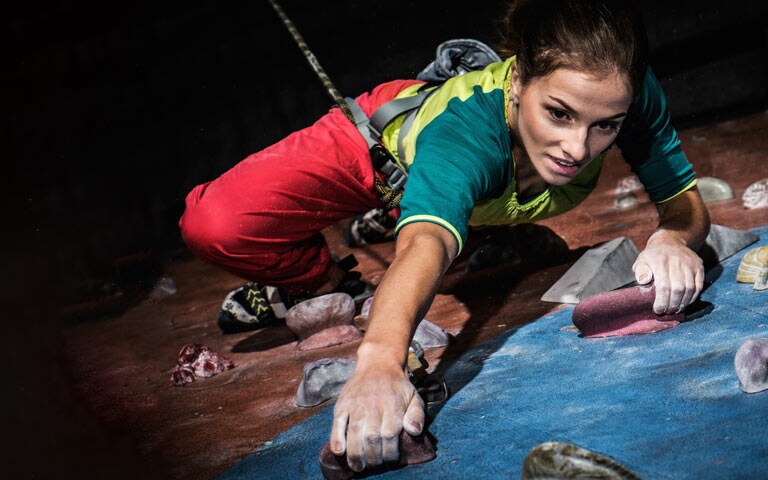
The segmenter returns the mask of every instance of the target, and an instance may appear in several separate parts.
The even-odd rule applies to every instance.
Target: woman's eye
[[[548,108],[549,113],[552,118],[558,121],[561,121],[569,119],[569,117],[568,113],[562,110],[555,108]]]
[[[597,129],[607,132],[612,132],[618,129],[618,124],[615,122],[599,122],[595,125],[599,128]]]

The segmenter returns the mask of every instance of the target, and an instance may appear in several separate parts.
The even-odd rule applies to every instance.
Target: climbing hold
[[[286,325],[300,339],[296,349],[303,350],[311,350],[350,342],[362,338],[362,334],[353,324],[353,319],[355,315],[355,304],[353,298],[345,293],[331,293],[301,302],[289,309],[286,315]]]
[[[627,468],[611,458],[572,444],[561,442],[546,442],[535,446],[524,458],[521,480],[568,479],[587,478],[609,480],[641,480],[638,476]]]
[[[620,196],[627,193],[634,192],[642,191],[644,188],[638,177],[635,175],[630,175],[620,179],[617,184],[615,191],[616,195]]]
[[[752,183],[745,191],[742,197],[744,207],[750,209],[764,207],[768,206],[768,178]]]
[[[620,195],[615,199],[614,204],[615,209],[620,210],[629,210],[637,207],[639,204],[637,197],[634,193],[628,192]]]
[[[341,358],[323,358],[305,364],[303,371],[303,378],[299,386],[295,400],[296,405],[300,407],[313,407],[337,396],[354,371],[356,364],[356,360]]]
[[[725,200],[729,200],[735,198],[735,195],[730,185],[726,182],[720,179],[713,177],[700,177],[697,182],[697,187],[702,198],[706,203]]]
[[[683,314],[658,315],[652,310],[655,297],[655,289],[652,285],[626,288],[603,293],[586,298],[575,307],[572,314],[572,320],[575,326],[579,328],[584,338],[591,338],[637,334],[653,333],[675,327],[685,318]]]
[[[402,430],[400,436],[400,457],[398,461],[362,472],[366,475],[375,471],[379,471],[411,465],[421,464],[433,460],[436,456],[434,445],[428,435],[424,434],[413,436]],[[330,446],[327,442],[320,452],[319,459],[322,474],[326,480],[347,480],[352,478],[357,474],[349,466],[346,460],[346,456],[337,456],[330,450]]]
[[[735,370],[740,383],[740,388],[746,393],[756,393],[768,389],[768,338],[757,338],[744,341],[737,351],[734,361]]]
[[[421,347],[426,349],[446,346],[449,344],[450,338],[449,334],[442,328],[426,319],[422,319],[422,320],[417,327],[413,338]]]
[[[764,285],[768,276],[768,246],[760,246],[752,249],[745,254],[741,261],[737,271],[736,278],[737,282],[744,283],[755,283],[755,289],[764,289]]]
[[[542,301],[564,303],[577,303],[587,297],[598,293],[612,290],[632,283],[635,279],[631,268],[639,253],[635,244],[628,237],[619,237],[587,251],[571,267],[542,297]]]

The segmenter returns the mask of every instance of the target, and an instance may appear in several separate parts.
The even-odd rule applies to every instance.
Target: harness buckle
[[[399,190],[403,188],[407,180],[407,174],[395,161],[390,153],[380,144],[376,144],[370,147],[370,154],[374,168],[382,172],[386,177],[386,181],[389,186],[395,190]]]
[[[442,403],[447,400],[450,395],[450,390],[442,375],[436,372],[428,373],[426,369],[427,364],[424,358],[424,352],[422,347],[414,340],[410,344],[406,368],[410,380],[426,405],[430,405]]]

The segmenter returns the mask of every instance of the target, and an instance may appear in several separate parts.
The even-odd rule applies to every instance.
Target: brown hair
[[[502,43],[496,47],[503,56],[517,55],[517,67],[523,86],[535,78],[548,75],[559,68],[568,68],[599,75],[616,71],[626,74],[634,95],[638,95],[648,64],[648,49],[646,33],[641,16],[627,0],[515,0],[508,10],[502,26]]]

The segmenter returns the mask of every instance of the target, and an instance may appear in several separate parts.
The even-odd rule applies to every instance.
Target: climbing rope
[[[347,103],[336,88],[320,64],[316,57],[311,51],[301,35],[293,23],[275,0],[268,0],[292,36],[308,62],[323,84],[333,99],[339,106],[347,118],[354,124],[355,121]]]
[[[286,27],[306,59],[333,99],[337,103],[344,114],[353,124],[357,124],[353,114],[348,103],[336,88],[320,64],[316,57],[311,51],[301,35],[295,26],[282,9],[276,0],[268,0]],[[374,177],[374,185],[380,200],[386,208],[390,210],[398,207],[403,194],[402,188],[394,188],[388,184]]]

